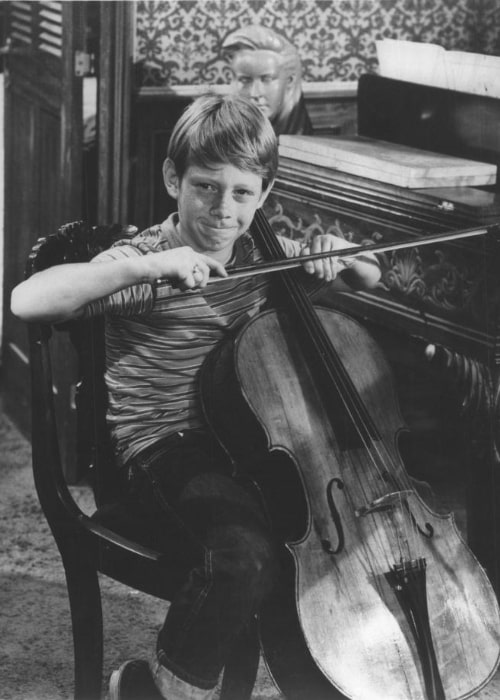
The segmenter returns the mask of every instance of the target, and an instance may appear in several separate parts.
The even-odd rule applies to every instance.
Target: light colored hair
[[[300,99],[302,91],[301,87],[302,69],[300,56],[295,46],[284,37],[271,29],[260,25],[248,25],[229,34],[222,43],[222,53],[231,63],[238,52],[242,50],[266,50],[274,52],[279,56],[286,78],[293,77],[292,88],[285,98],[278,120],[284,120],[293,109]]]
[[[275,177],[278,165],[278,150],[277,139],[270,122],[249,99],[236,95],[207,94],[198,98],[187,107],[177,122],[171,135],[166,156],[174,162],[177,175],[181,180],[189,164],[207,167],[222,163],[229,163],[240,170],[252,172],[262,177],[264,190]]]

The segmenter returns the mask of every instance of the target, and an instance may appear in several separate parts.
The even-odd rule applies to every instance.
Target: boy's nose
[[[224,218],[229,217],[231,213],[230,208],[231,204],[230,193],[220,193],[212,203],[211,211],[212,215],[218,218]]]

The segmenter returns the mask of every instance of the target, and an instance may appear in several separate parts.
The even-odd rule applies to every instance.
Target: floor
[[[3,309],[3,271],[4,249],[4,75],[0,72],[0,269],[1,273],[0,284],[0,348],[2,343]]]
[[[32,481],[30,445],[0,409],[0,528],[3,536],[0,551],[0,628],[2,632],[0,647],[0,700],[69,700],[72,696],[72,671],[71,632],[65,582],[57,550],[40,509]],[[165,612],[164,604],[151,597],[135,592],[104,577],[101,582],[103,590],[105,630],[105,677],[128,657],[148,657]],[[282,698],[262,663],[252,700],[278,700]],[[500,672],[489,685],[474,697],[478,700],[500,700]],[[84,510],[90,510],[93,502],[86,487],[75,487],[72,491]],[[25,665],[29,657],[29,674]]]
[[[58,552],[39,505],[32,478],[30,445],[0,409],[0,631],[0,700],[71,700],[73,684],[73,665],[71,628],[64,574]],[[105,635],[104,676],[105,684],[112,670],[128,658],[149,658],[166,611],[166,603],[128,588],[102,576],[101,581]],[[262,665],[252,700],[279,700],[280,696]],[[87,487],[73,487],[74,496],[84,511],[92,510],[93,504]]]

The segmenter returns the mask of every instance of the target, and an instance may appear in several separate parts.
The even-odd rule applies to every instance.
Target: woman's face
[[[248,50],[244,49],[237,52],[233,57],[232,66],[237,92],[251,99],[271,121],[275,119],[281,111],[285,95],[292,86],[293,76],[286,76],[280,56],[273,51],[265,50]]]

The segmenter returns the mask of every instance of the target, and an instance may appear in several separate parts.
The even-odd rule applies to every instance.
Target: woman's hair
[[[222,51],[231,63],[236,53],[242,50],[266,50],[274,52],[279,56],[286,78],[293,77],[292,88],[286,95],[279,119],[285,119],[300,99],[302,91],[301,87],[302,69],[300,56],[295,46],[284,37],[267,27],[256,25],[250,25],[241,28],[229,34],[222,43]]]
[[[246,98],[236,95],[207,94],[197,99],[187,107],[175,125],[168,146],[167,155],[174,163],[178,177],[182,178],[188,166],[193,165],[211,167],[215,164],[226,163],[244,171],[250,171],[262,177],[264,190],[275,177],[278,165],[278,152],[277,139],[271,124],[256,105]]]

